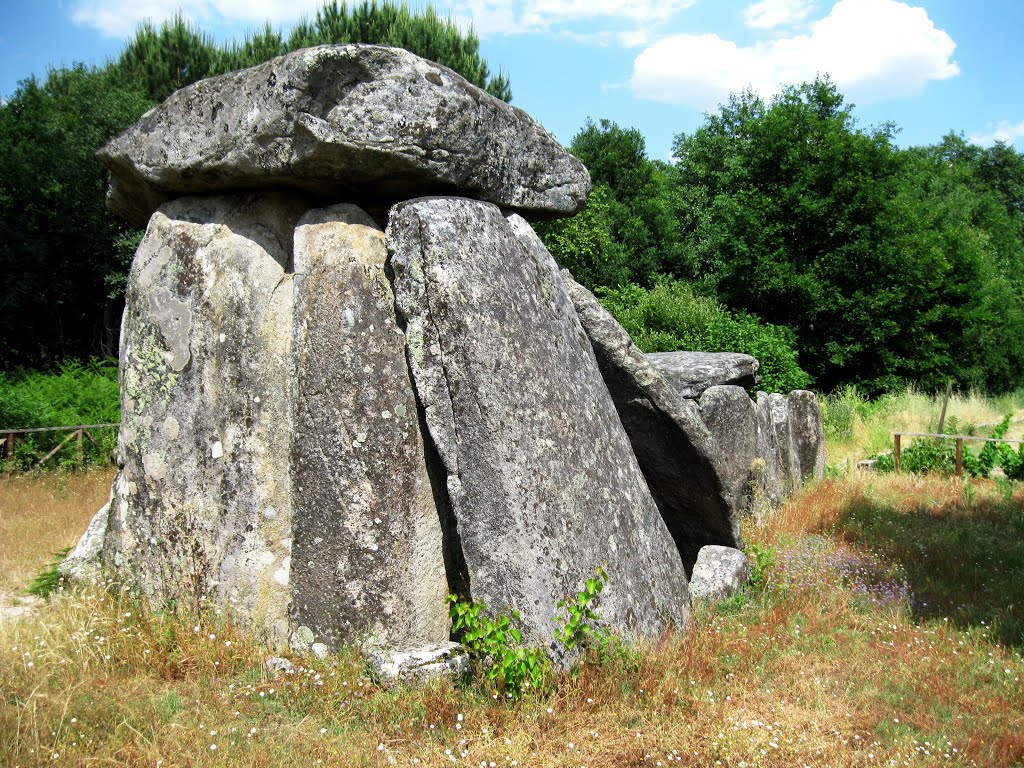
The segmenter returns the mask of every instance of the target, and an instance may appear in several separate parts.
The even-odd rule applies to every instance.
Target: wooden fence
[[[5,446],[5,458],[10,459],[14,458],[15,443],[23,440],[23,436],[32,433],[57,432],[66,432],[70,433],[63,441],[44,456],[36,461],[38,465],[51,458],[74,441],[78,461],[82,461],[84,444],[83,439],[87,438],[93,445],[97,445],[96,441],[88,430],[119,427],[118,423],[101,424],[23,429],[0,429],[0,435]]]
[[[899,473],[901,466],[901,437],[918,437],[956,440],[956,476],[963,476],[963,447],[964,441],[996,442],[1000,443],[1019,444],[1024,443],[1024,440],[1019,440],[988,438],[974,436],[925,433],[914,433],[896,432],[894,436],[894,449],[893,454],[895,471]]]

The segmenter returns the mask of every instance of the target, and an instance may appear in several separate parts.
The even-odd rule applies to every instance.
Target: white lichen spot
[[[290,563],[290,557],[285,557],[280,568],[274,572],[272,579],[282,586],[286,587],[289,585]]]
[[[277,515],[277,510],[273,506],[269,506],[264,510],[263,515],[265,519],[270,520],[274,519]]]
[[[276,557],[272,552],[265,550],[259,553],[257,557],[258,562],[263,566],[268,566],[276,562]]]
[[[390,411],[386,410],[385,410],[381,412],[381,417],[386,420],[391,418],[392,415]]]
[[[400,418],[404,418],[407,413],[407,409],[404,404],[400,404],[395,407],[395,411],[396,415]]]
[[[212,444],[211,449],[211,458],[215,460],[222,458],[223,454],[223,446],[221,441],[217,440]]]
[[[149,453],[142,456],[143,465],[146,475],[151,479],[157,481],[163,480],[166,476],[167,470],[167,466],[165,460],[161,455],[154,453]]]
[[[258,395],[253,397],[253,402],[257,404],[261,403],[261,399]]]
[[[162,427],[165,437],[169,440],[177,440],[180,434],[180,423],[172,416],[167,416],[164,421]]]
[[[219,334],[219,340],[222,344],[226,341],[226,334],[222,332],[222,333]]]

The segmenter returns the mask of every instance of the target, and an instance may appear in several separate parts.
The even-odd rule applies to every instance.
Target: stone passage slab
[[[284,186],[310,191],[331,203],[350,200],[366,207],[375,203],[386,206],[418,195],[456,192],[540,216],[572,215],[584,205],[591,184],[586,168],[526,114],[469,83],[453,71],[401,49],[366,45],[337,45],[302,49],[252,68],[200,81],[180,90],[100,149],[98,156],[112,174],[107,206],[141,226],[163,201],[181,195]]]
[[[409,360],[429,430],[445,468],[452,513],[450,536],[464,572],[464,592],[497,610],[516,609],[522,614],[526,642],[549,642],[553,637],[558,600],[576,591],[596,565],[606,560],[609,579],[600,608],[610,624],[628,634],[656,634],[669,622],[684,624],[689,612],[687,581],[680,557],[649,492],[601,377],[592,350],[550,255],[541,247],[525,246],[512,228],[495,205],[458,198],[434,198],[410,202],[393,208],[387,230],[399,313],[405,318]]]

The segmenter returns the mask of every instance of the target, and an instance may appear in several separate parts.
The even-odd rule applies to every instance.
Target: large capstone
[[[361,644],[406,648],[448,640],[447,590],[439,516],[433,500],[413,391],[404,352],[404,335],[397,326],[392,288],[386,276],[384,234],[362,210],[349,204],[307,212],[295,231],[295,309],[294,362],[296,370],[291,468],[294,510],[291,576],[293,624],[310,628],[318,640],[336,648],[344,640],[358,640]]]
[[[456,198],[435,198],[408,202],[393,209],[387,228],[399,312],[405,318],[409,360],[429,431],[444,467],[451,510],[448,532],[452,563],[461,570],[460,591],[500,612],[510,608],[522,614],[526,642],[550,642],[560,600],[573,594],[603,561],[610,577],[600,610],[611,626],[629,635],[656,635],[667,623],[684,624],[689,614],[687,582],[681,558],[650,494],[554,261],[539,243],[524,243],[515,233],[526,224],[513,215],[511,226],[494,204]]]
[[[330,203],[346,201],[385,206],[419,195],[442,193],[478,197],[535,217],[571,215],[582,207],[591,186],[586,168],[525,113],[475,87],[455,72],[401,49],[362,45],[338,45],[302,49],[249,69],[203,80],[181,89],[103,147],[97,155],[112,173],[108,206],[141,226],[163,201],[183,195],[283,186],[310,191]]]
[[[670,382],[683,397],[696,399],[709,387],[721,385],[732,385],[749,389],[759,381],[759,361],[750,355],[727,352],[714,353],[680,351],[661,353],[649,353],[648,359],[665,379]]]
[[[701,411],[693,401],[684,398],[659,373],[648,356],[636,347],[627,333],[588,289],[578,284],[564,269],[562,277],[586,333],[594,349],[601,372],[654,499],[675,541],[688,571],[692,569],[701,548],[708,545],[743,547],[738,521],[745,490],[742,483],[734,480],[731,434],[723,432],[725,452],[701,419]],[[524,228],[519,231],[524,240],[536,239],[531,230]]]

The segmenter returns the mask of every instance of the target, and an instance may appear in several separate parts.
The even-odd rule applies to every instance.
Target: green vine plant
[[[519,613],[513,609],[508,615],[500,614],[491,619],[483,602],[467,602],[455,595],[449,595],[448,600],[453,635],[465,646],[478,672],[486,672],[486,679],[511,699],[517,699],[529,691],[544,692],[550,679],[552,659],[542,647],[523,647],[521,633],[513,624],[522,621]],[[601,565],[597,567],[595,577],[588,579],[575,599],[566,598],[558,603],[558,607],[565,610],[566,616],[557,616],[555,621],[561,625],[555,632],[555,640],[566,654],[576,649],[585,650],[596,637],[606,645],[611,636],[597,629],[601,618],[596,610],[598,597],[607,581],[607,573]]]

